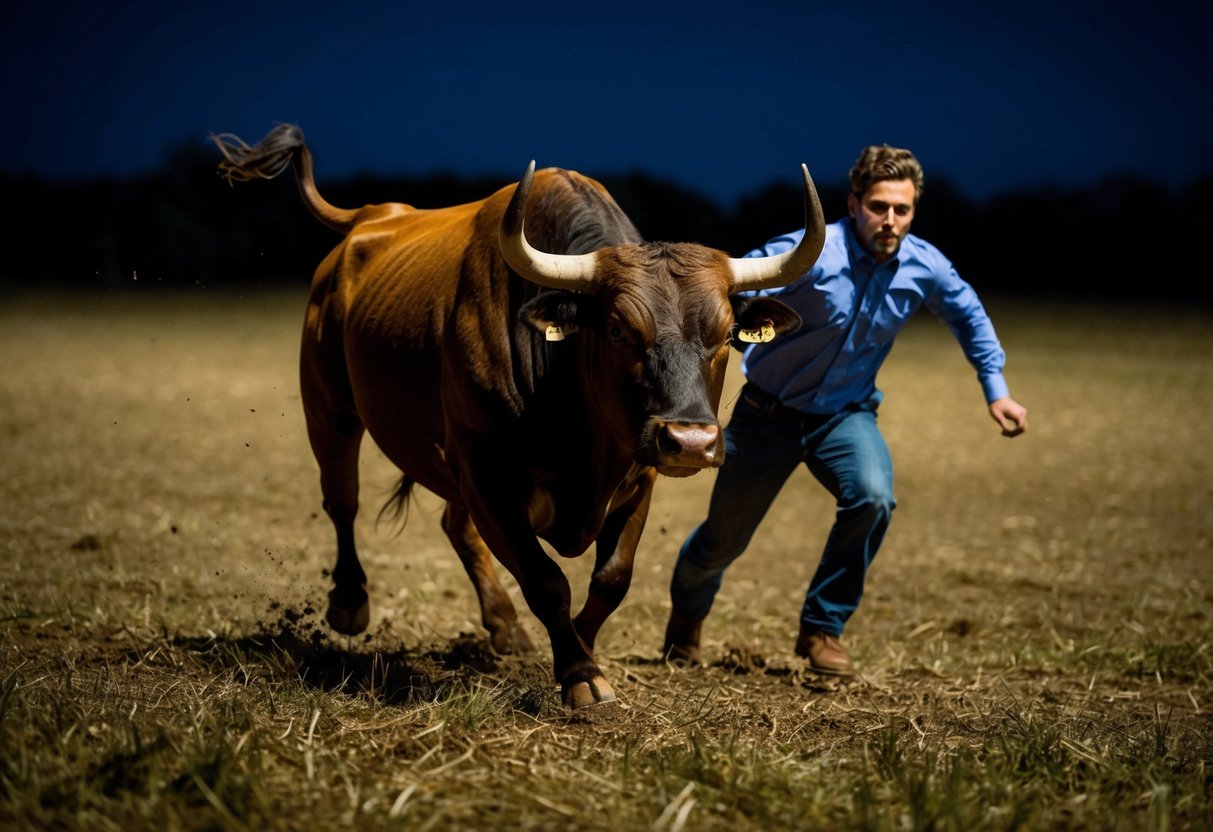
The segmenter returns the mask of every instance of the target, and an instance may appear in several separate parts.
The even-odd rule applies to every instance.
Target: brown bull
[[[809,269],[823,246],[824,222],[815,189],[803,165],[808,232],[799,248],[778,257],[739,260],[698,244],[646,243],[601,184],[570,170],[529,168],[521,181],[475,203],[424,210],[393,203],[348,210],[331,206],[316,190],[309,151],[298,128],[283,124],[252,148],[230,134],[213,137],[227,159],[219,167],[231,179],[271,178],[292,165],[303,201],[320,221],[346,236],[315,271],[303,331],[300,380],[309,438],[320,469],[324,506],[336,529],[337,555],[327,619],[336,631],[354,635],[369,625],[366,579],[355,548],[359,446],[365,430],[403,474],[396,500],[401,505],[416,482],[447,501],[442,525],[475,586],[485,625],[498,652],[531,647],[492,565],[492,555],[515,576],[528,605],[550,635],[555,673],[567,705],[577,707],[614,699],[613,690],[592,658],[596,634],[627,592],[657,473],[682,476],[722,464],[724,452],[717,411],[732,338],[766,338],[800,325],[796,314],[772,298],[731,298],[737,292],[786,284]],[[579,556],[596,543],[596,560],[585,604],[573,618],[566,575],[541,547],[540,537],[562,556]]]

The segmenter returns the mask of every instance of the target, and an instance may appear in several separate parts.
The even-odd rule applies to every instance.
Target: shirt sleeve
[[[798,231],[780,235],[769,240],[763,245],[748,252],[744,257],[749,258],[758,258],[781,254],[795,247],[803,236],[803,229]]]
[[[961,278],[951,264],[947,263],[943,278],[936,289],[927,300],[927,306],[950,330],[959,343],[966,357],[977,372],[987,403],[1009,395],[1009,388],[1003,374],[1005,355],[994,329],[992,322],[973,288]]]

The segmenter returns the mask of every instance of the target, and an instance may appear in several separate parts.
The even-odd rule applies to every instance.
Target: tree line
[[[29,176],[0,174],[5,214],[6,257],[0,260],[0,284],[10,288],[91,287],[101,289],[212,287],[237,288],[274,283],[304,286],[316,265],[340,238],[312,218],[299,200],[292,176],[230,187],[217,172],[218,153],[207,144],[190,144],[169,152],[165,166],[151,173],[128,179],[52,182]],[[1193,269],[1213,222],[1213,176],[1175,190],[1132,176],[1117,176],[1089,187],[1019,189],[976,203],[946,180],[929,178],[913,231],[940,247],[966,279],[984,293],[1138,300],[1213,301],[1213,289]],[[803,216],[802,191],[797,183],[770,183],[725,208],[700,194],[650,174],[597,175],[587,170],[604,184],[648,240],[697,241],[737,256],[796,226]],[[440,174],[421,177],[359,177],[319,182],[326,199],[343,207],[398,200],[419,207],[437,207],[481,199],[513,180]],[[829,222],[845,213],[847,187],[843,181],[817,184]]]

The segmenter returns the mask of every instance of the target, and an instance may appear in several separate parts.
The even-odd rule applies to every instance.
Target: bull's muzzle
[[[720,426],[714,423],[659,422],[655,427],[653,438],[656,459],[654,463],[659,472],[668,476],[688,476],[705,468],[716,467],[723,462]]]

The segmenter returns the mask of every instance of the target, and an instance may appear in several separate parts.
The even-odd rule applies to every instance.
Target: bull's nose
[[[715,449],[719,438],[720,430],[718,426],[713,424],[692,424],[666,423],[663,429],[658,435],[658,450],[664,455],[680,457],[702,457],[710,463],[715,454]]]

